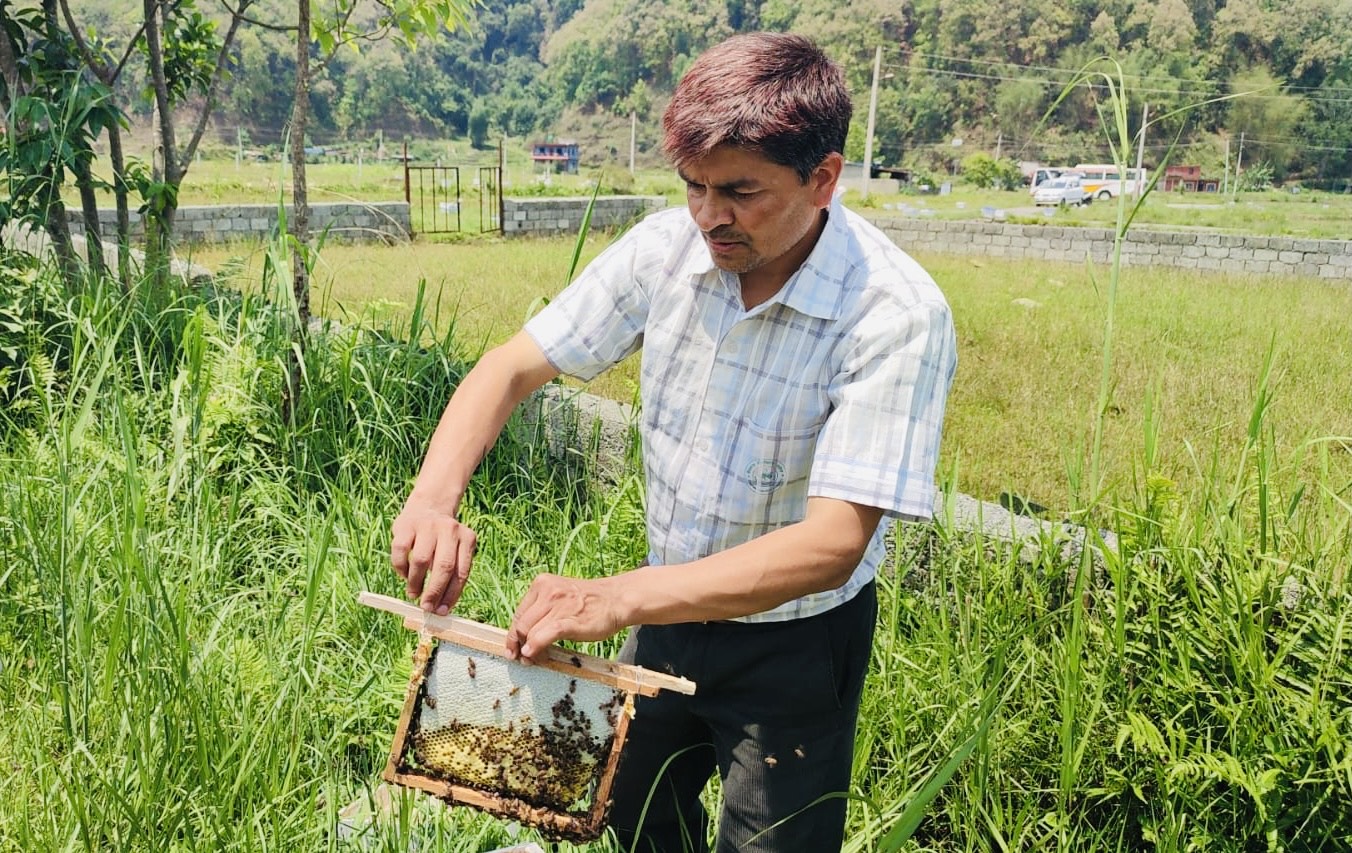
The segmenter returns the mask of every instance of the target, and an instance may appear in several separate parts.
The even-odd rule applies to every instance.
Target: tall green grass
[[[339,850],[338,811],[376,784],[407,677],[412,637],[390,618],[355,605],[357,590],[397,591],[388,563],[388,532],[443,403],[475,354],[461,349],[453,322],[432,333],[433,311],[418,297],[400,325],[363,324],[314,335],[306,355],[300,417],[286,424],[278,413],[289,318],[258,295],[154,294],[98,282],[68,295],[39,269],[32,280],[6,279],[5,288],[42,284],[41,310],[4,344],[24,354],[4,379],[8,403],[0,417],[0,768],[0,850]],[[1341,464],[1348,439],[1287,441],[1271,417],[1281,398],[1280,339],[1250,365],[1252,389],[1239,453],[1221,454],[1207,435],[1192,438],[1200,485],[1185,490],[1160,466],[1160,425],[1174,415],[1168,393],[1145,395],[1128,473],[1101,495],[1097,518],[1118,535],[1118,548],[1063,554],[1060,541],[1033,551],[963,534],[946,521],[900,531],[895,559],[882,579],[878,632],[856,748],[848,850],[1320,850],[1352,847],[1352,665],[1346,568],[1352,556],[1352,504]],[[475,574],[458,612],[504,625],[534,573],[605,574],[634,566],[644,555],[640,481],[584,488],[581,470],[546,455],[528,423],[514,421],[468,492],[463,513],[481,534]],[[484,851],[532,833],[408,795],[368,835],[372,850]]]

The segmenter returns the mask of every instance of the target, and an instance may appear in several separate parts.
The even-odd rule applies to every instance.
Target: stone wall
[[[591,201],[590,197],[567,197],[513,198],[504,198],[504,230],[506,235],[554,235],[577,232],[581,227],[585,213]],[[659,196],[597,196],[590,223],[592,230],[624,227],[633,223],[647,214],[667,206],[665,199]]]
[[[1247,274],[1299,275],[1352,282],[1352,241],[1300,239],[1146,230],[1133,227],[1123,244],[1123,265],[1151,265]],[[1088,257],[1096,263],[1109,263],[1114,233],[1107,229],[981,222],[877,217],[872,221],[906,251],[946,253],[1006,258],[1082,262]]]
[[[410,233],[410,206],[405,202],[353,203],[310,204],[310,230],[316,236],[328,229],[328,239],[355,242],[391,242],[407,240]],[[181,206],[176,213],[175,237],[179,242],[196,243],[265,239],[277,228],[278,205]],[[116,232],[115,210],[100,210],[101,226],[105,240]],[[133,211],[131,225],[132,237],[143,237],[144,230],[140,215]],[[77,210],[71,216],[72,233],[83,234],[83,220]],[[286,209],[289,218],[292,209],[289,204]]]

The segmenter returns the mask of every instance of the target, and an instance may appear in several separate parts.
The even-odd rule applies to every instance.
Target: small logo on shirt
[[[783,464],[774,459],[761,459],[753,462],[747,467],[746,472],[747,481],[753,491],[764,494],[769,494],[785,483],[785,472]]]

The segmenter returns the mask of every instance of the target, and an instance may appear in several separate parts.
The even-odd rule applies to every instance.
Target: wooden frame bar
[[[575,675],[622,690],[652,697],[662,690],[669,690],[687,695],[695,694],[696,684],[686,679],[553,646],[549,651],[549,658],[534,665],[571,675]],[[391,597],[363,591],[357,601],[367,606],[402,616],[408,629],[440,638],[488,654],[505,658],[507,631],[503,629],[459,617],[430,614],[411,604]]]

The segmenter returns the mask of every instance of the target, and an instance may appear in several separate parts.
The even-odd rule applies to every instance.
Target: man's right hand
[[[395,571],[406,580],[406,593],[409,598],[417,598],[423,611],[446,615],[459,599],[469,577],[477,540],[475,532],[457,520],[453,514],[419,505],[410,499],[392,525],[391,564]]]

